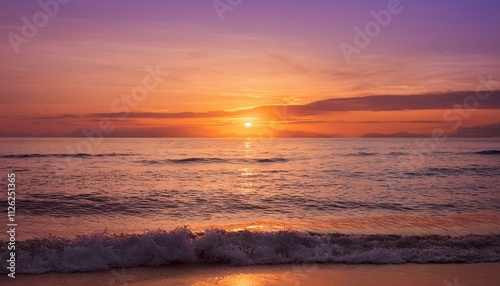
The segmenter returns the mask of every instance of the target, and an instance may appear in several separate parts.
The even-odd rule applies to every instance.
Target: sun
[[[245,122],[244,126],[247,128],[250,128],[252,125],[252,123],[250,122]]]

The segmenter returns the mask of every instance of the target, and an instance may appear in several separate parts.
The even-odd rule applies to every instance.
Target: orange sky
[[[109,117],[116,130],[107,136],[211,137],[258,136],[278,137],[341,136],[361,136],[368,133],[400,133],[429,134],[437,127],[460,135],[458,128],[494,125],[500,123],[499,82],[500,60],[499,40],[491,36],[500,34],[498,16],[485,19],[499,3],[486,1],[484,5],[444,3],[439,8],[404,1],[400,15],[392,15],[392,22],[349,62],[339,48],[341,42],[353,43],[356,27],[362,27],[372,19],[370,12],[385,9],[387,1],[373,1],[354,6],[345,1],[335,4],[318,1],[274,2],[249,1],[226,13],[222,22],[211,3],[196,0],[190,6],[180,1],[155,2],[125,1],[122,6],[110,1],[101,5],[97,2],[68,3],[59,7],[58,13],[27,42],[19,45],[17,52],[8,36],[1,41],[0,96],[0,135],[34,135],[81,136],[81,130],[99,128],[99,123]],[[2,2],[0,29],[3,35],[13,33],[22,36],[22,17],[30,18],[41,9],[36,3]],[[368,98],[361,103],[349,103],[340,111],[334,104],[321,112],[280,114],[283,106],[305,106],[321,100],[353,98],[388,94],[395,98],[373,100]],[[432,94],[432,103],[421,108],[401,95]],[[461,113],[457,110],[467,97],[476,98],[479,104],[477,110],[467,109]],[[402,102],[395,108],[381,108],[384,100]],[[487,100],[478,99],[475,90],[492,93]],[[445,100],[447,92],[468,91]],[[446,111],[457,116],[445,120]],[[243,126],[248,120],[254,124],[250,129]]]

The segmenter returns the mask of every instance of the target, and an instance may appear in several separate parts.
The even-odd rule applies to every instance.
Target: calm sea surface
[[[498,218],[500,214],[500,151],[500,140],[479,140],[449,139],[432,150],[430,145],[421,147],[416,139],[276,139],[272,140],[232,139],[107,139],[92,148],[89,155],[75,152],[83,139],[1,139],[1,173],[15,172],[17,180],[18,213],[21,226],[19,234],[26,238],[55,234],[70,235],[105,231],[127,233],[155,229],[170,229],[187,225],[191,228],[201,229],[214,226],[228,228],[296,229],[324,233],[337,232],[360,233],[394,233],[398,234],[427,233],[431,234],[500,233]]]
[[[7,186],[7,173],[16,173],[17,238],[21,240],[59,236],[74,239],[76,235],[100,234],[104,235],[139,234],[148,231],[168,231],[185,227],[194,233],[210,229],[229,231],[248,230],[275,233],[285,230],[291,233],[307,232],[321,237],[328,234],[421,236],[432,235],[466,236],[471,234],[485,235],[494,241],[493,257],[499,257],[500,209],[500,140],[480,139],[449,139],[436,145],[417,143],[425,139],[114,139],[106,139],[90,148],[85,139],[0,139],[0,155],[3,185]],[[2,214],[6,218],[6,193],[1,193]]]

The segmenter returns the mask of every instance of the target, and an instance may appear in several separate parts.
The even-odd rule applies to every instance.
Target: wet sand
[[[28,286],[35,285],[46,286],[66,285],[70,286],[89,285],[103,286],[116,285],[132,285],[136,286],[157,285],[230,285],[255,286],[260,285],[394,285],[416,286],[426,285],[459,286],[477,285],[488,286],[498,285],[500,278],[500,263],[483,263],[479,264],[415,264],[393,265],[350,265],[328,264],[274,265],[269,265],[238,267],[223,265],[203,265],[197,266],[187,265],[118,269],[102,272],[34,275],[19,275],[14,280],[5,276],[0,278],[0,285],[18,285]]]

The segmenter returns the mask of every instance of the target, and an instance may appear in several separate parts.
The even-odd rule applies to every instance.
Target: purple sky
[[[168,78],[148,95],[148,99],[135,106],[133,112],[160,112],[164,113],[220,111],[278,105],[304,105],[323,100],[378,95],[438,94],[449,91],[474,91],[478,85],[478,77],[492,74],[491,89],[500,89],[500,1],[437,0],[433,1],[401,0],[399,4],[400,13],[392,14],[390,23],[347,60],[340,46],[344,43],[354,46],[355,27],[362,29],[375,18],[370,13],[388,9],[395,0],[352,1],[274,0],[246,0],[219,17],[212,0],[126,1],[91,1],[73,0],[59,7],[57,14],[30,39],[14,48],[9,34],[22,35],[23,16],[32,21],[33,15],[42,10],[37,1],[0,1],[0,30],[3,37],[0,43],[2,62],[0,73],[0,120],[5,123],[0,132],[7,133],[19,132],[32,133],[40,132],[61,133],[90,126],[93,122],[81,121],[66,124],[47,122],[42,129],[32,123],[34,119],[60,117],[65,114],[81,115],[112,112],[109,105],[121,94],[128,92],[143,79],[146,66],[160,66]],[[347,127],[323,125],[300,127],[300,131],[357,136],[374,128],[358,125],[355,133],[346,133]],[[494,124],[490,109],[467,119],[466,126]],[[363,121],[376,116],[373,112],[360,114],[345,114],[344,121]],[[157,127],[157,123],[128,120],[127,127]],[[259,120],[259,114],[240,119],[214,118],[233,125],[239,120]],[[419,126],[407,127],[416,132],[427,132],[433,128],[429,124],[426,128]],[[159,125],[200,125],[193,121],[179,123],[163,122]],[[313,121],[327,121],[338,115],[331,113]],[[401,127],[386,127],[379,132],[401,131]],[[390,115],[408,120],[408,112]],[[442,114],[440,110],[434,116],[437,121]],[[56,0],[42,0],[44,4]]]

